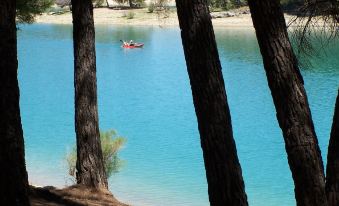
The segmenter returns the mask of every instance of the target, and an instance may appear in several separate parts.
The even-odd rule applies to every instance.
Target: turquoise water
[[[162,29],[154,27],[127,27],[97,26],[97,66],[99,117],[101,130],[114,128],[129,141],[120,156],[128,162],[121,172],[110,179],[110,189],[119,200],[138,206],[151,205],[158,206],[162,205],[203,206],[209,205],[207,193],[207,187],[197,126],[181,43],[179,29],[175,28]],[[73,55],[71,26],[59,25],[37,25],[21,26],[18,33],[19,65],[19,78],[21,93],[21,109],[26,148],[27,167],[31,184],[63,186],[71,183],[65,165],[65,153],[70,150],[75,141],[74,125],[73,86]],[[268,87],[254,33],[251,29],[216,29],[218,44],[232,117],[234,132],[250,205],[255,206],[285,206],[295,205],[291,175],[288,166],[282,136],[276,120],[274,108]],[[326,153],[335,99],[339,83],[339,58],[338,60],[339,46],[333,44],[327,51],[326,56],[312,60],[313,67],[302,70],[318,135],[323,157],[326,157]],[[134,39],[145,43],[145,49],[125,50],[119,47],[119,39]]]

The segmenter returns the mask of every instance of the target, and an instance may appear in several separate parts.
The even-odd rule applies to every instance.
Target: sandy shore
[[[176,18],[176,13],[172,12],[169,13],[169,17],[165,18],[161,15],[157,15],[156,13],[147,13],[147,9],[142,9],[120,10],[116,10],[105,8],[95,8],[94,11],[95,24],[120,25],[140,25],[157,26],[161,25],[166,26],[174,26],[178,25],[177,16]],[[64,24],[72,24],[72,16],[70,12],[65,13],[56,15],[52,14],[42,14],[41,16],[37,16],[36,23]],[[135,14],[132,19],[128,19],[127,16],[131,13]]]
[[[179,25],[177,15],[175,11],[171,11],[166,14],[154,12],[149,14],[147,8],[141,9],[121,10],[117,10],[105,8],[95,8],[94,11],[95,24],[100,25],[124,25],[145,26],[149,26],[170,27]],[[253,28],[251,16],[247,7],[243,7],[238,10],[230,11],[236,14],[236,15],[232,17],[218,18],[212,19],[214,27],[247,28]],[[43,14],[36,17],[36,23],[55,24],[72,24],[72,17],[71,12],[67,12],[62,14]],[[285,18],[287,23],[291,21],[295,17],[285,14]],[[133,18],[128,18],[126,17],[132,13],[134,15]],[[248,14],[239,14],[246,10]]]
[[[148,13],[146,9],[122,10],[116,10],[105,8],[95,8],[94,11],[95,24],[118,25],[155,26],[165,27],[172,26],[178,26],[178,22],[177,15],[174,11],[169,12],[167,17],[163,14],[152,13]],[[221,18],[213,19],[213,25],[219,27],[246,27],[251,28],[253,27],[250,14],[241,14],[233,17]],[[58,15],[52,14],[44,14],[36,18],[36,23],[61,24],[72,24],[72,17],[70,12],[66,12],[66,13]],[[130,15],[131,12],[135,15],[132,19],[128,19],[126,16]]]
[[[118,10],[105,8],[95,8],[94,11],[95,25],[122,25],[145,26],[170,27],[178,27],[179,24],[177,16],[176,11],[172,10],[165,14],[162,12],[156,13],[158,12],[149,13],[147,8],[139,9]],[[243,7],[229,12],[236,15],[231,17],[218,18],[212,19],[214,27],[245,28],[253,29],[252,19],[248,7]],[[70,10],[62,14],[56,14],[46,13],[36,17],[36,23],[55,24],[72,24],[72,16]],[[296,17],[291,15],[285,14],[285,18],[287,25]],[[324,25],[322,20],[317,20],[316,25],[317,23],[319,27],[323,27]],[[295,24],[290,26],[293,28],[298,25]],[[128,18],[129,15],[133,15],[133,18]]]
[[[29,189],[29,195],[30,201],[32,206],[128,206],[128,205],[120,202],[107,190],[103,191],[103,190],[100,191],[83,187],[78,185],[74,185],[63,189],[59,189],[52,187],[37,187],[31,186]]]

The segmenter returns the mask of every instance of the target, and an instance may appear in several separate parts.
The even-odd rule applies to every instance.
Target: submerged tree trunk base
[[[108,188],[107,178],[105,172],[100,139],[98,117],[97,98],[96,69],[95,36],[93,13],[93,6],[91,0],[72,0],[73,31],[74,47],[74,64],[75,70],[74,74],[75,100],[75,125],[77,144],[77,162],[76,166],[77,172],[77,183],[90,187],[99,188]]]
[[[27,192],[28,190],[28,180],[25,163],[24,143],[19,104],[19,90],[17,76],[18,63],[17,58],[17,47],[16,24],[15,20],[16,16],[16,1],[12,0],[1,0],[0,3],[0,163],[1,167],[0,178],[0,205],[7,206],[26,206],[30,205]]]
[[[335,109],[332,126],[330,139],[328,149],[327,163],[326,178],[326,191],[327,195],[328,203],[329,206],[338,206],[339,204],[339,90],[336,102]]]
[[[325,193],[325,182],[323,164],[313,123],[305,90],[303,84],[303,80],[299,70],[297,61],[289,40],[285,20],[281,9],[279,0],[250,0],[248,1],[252,16],[253,24],[255,28],[258,41],[263,60],[268,82],[276,109],[278,121],[283,133],[288,160],[295,185],[295,195],[298,206],[327,206],[327,201]]]
[[[188,73],[189,74],[193,98],[201,140],[201,146],[203,151],[208,187],[209,198],[211,206],[248,206],[240,164],[237,155],[236,146],[233,137],[230,112],[229,110],[217,47],[210,15],[207,2],[206,0],[176,0],[177,10]]]

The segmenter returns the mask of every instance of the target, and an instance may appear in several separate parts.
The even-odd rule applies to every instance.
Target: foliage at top
[[[294,24],[295,28],[292,33],[292,38],[297,44],[297,49],[298,54],[304,55],[309,57],[313,56],[317,56],[318,52],[329,45],[332,41],[338,38],[339,34],[339,0],[298,0],[302,2],[298,8],[298,15],[293,18],[290,24]]]
[[[122,5],[122,4],[126,4],[126,3],[130,5],[130,7],[138,7],[144,5],[145,0],[115,0],[115,2],[116,2]],[[97,0],[99,1],[101,0]]]
[[[208,0],[209,6],[213,9],[221,9],[225,10],[232,9],[247,5],[247,0]],[[280,0],[281,5],[286,9],[294,9],[302,6],[307,0]]]
[[[219,8],[222,9],[226,10],[236,8],[245,5],[247,5],[247,0],[208,0],[209,6],[213,9]]]
[[[38,15],[42,14],[47,9],[51,7],[53,3],[53,0],[17,0],[17,19],[19,23],[33,23],[34,21],[35,16]]]
[[[121,169],[124,163],[124,161],[119,158],[118,153],[123,147],[126,143],[126,139],[123,137],[119,136],[115,130],[108,130],[110,131],[100,132],[101,148],[102,148],[103,158],[105,170],[107,177],[109,177],[116,173],[118,173]],[[76,166],[77,156],[76,147],[74,146],[72,150],[66,155],[66,161],[68,168],[68,172],[71,177],[75,179],[76,177]]]
[[[107,1],[108,0],[92,0],[92,2],[96,7],[100,7],[104,5],[105,3],[108,4]]]
[[[284,9],[285,8],[290,9],[301,6],[302,4],[303,6],[304,0],[280,0],[280,2]]]

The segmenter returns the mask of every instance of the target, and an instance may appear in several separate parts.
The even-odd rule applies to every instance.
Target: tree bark
[[[277,119],[282,130],[285,143],[285,148],[287,152],[289,165],[291,170],[295,186],[295,195],[298,206],[326,206],[327,202],[325,192],[325,186],[323,164],[320,150],[317,139],[305,90],[303,84],[303,80],[298,67],[298,64],[289,40],[285,20],[280,5],[279,0],[250,0],[248,1],[252,16],[252,18],[264,64],[269,85],[277,112]]]
[[[327,162],[326,179],[326,189],[328,204],[330,206],[338,206],[339,204],[339,90],[336,102],[331,133],[328,150]]]
[[[17,47],[16,24],[15,20],[16,16],[16,1],[10,0],[1,0],[0,3],[0,97],[0,163],[1,167],[0,178],[0,205],[17,206],[26,206],[30,205],[28,197],[28,180],[25,163],[24,143],[20,112],[19,103],[19,91],[17,75],[18,64],[17,57]]]
[[[74,47],[74,70],[75,103],[75,127],[77,143],[77,162],[76,166],[77,170],[77,183],[90,187],[101,189],[106,189],[108,185],[104,167],[103,160],[100,138],[98,120],[97,96],[96,73],[95,35],[93,15],[93,6],[91,0],[72,0],[73,31]]]
[[[233,136],[230,113],[228,105],[218,52],[211,20],[209,13],[208,5],[206,0],[176,0],[177,10],[181,31],[181,35],[192,92],[195,109],[197,117],[205,166],[208,185],[209,200],[212,206],[248,206],[242,173]]]
[[[133,8],[134,7],[133,2],[132,0],[128,0],[130,8]]]

